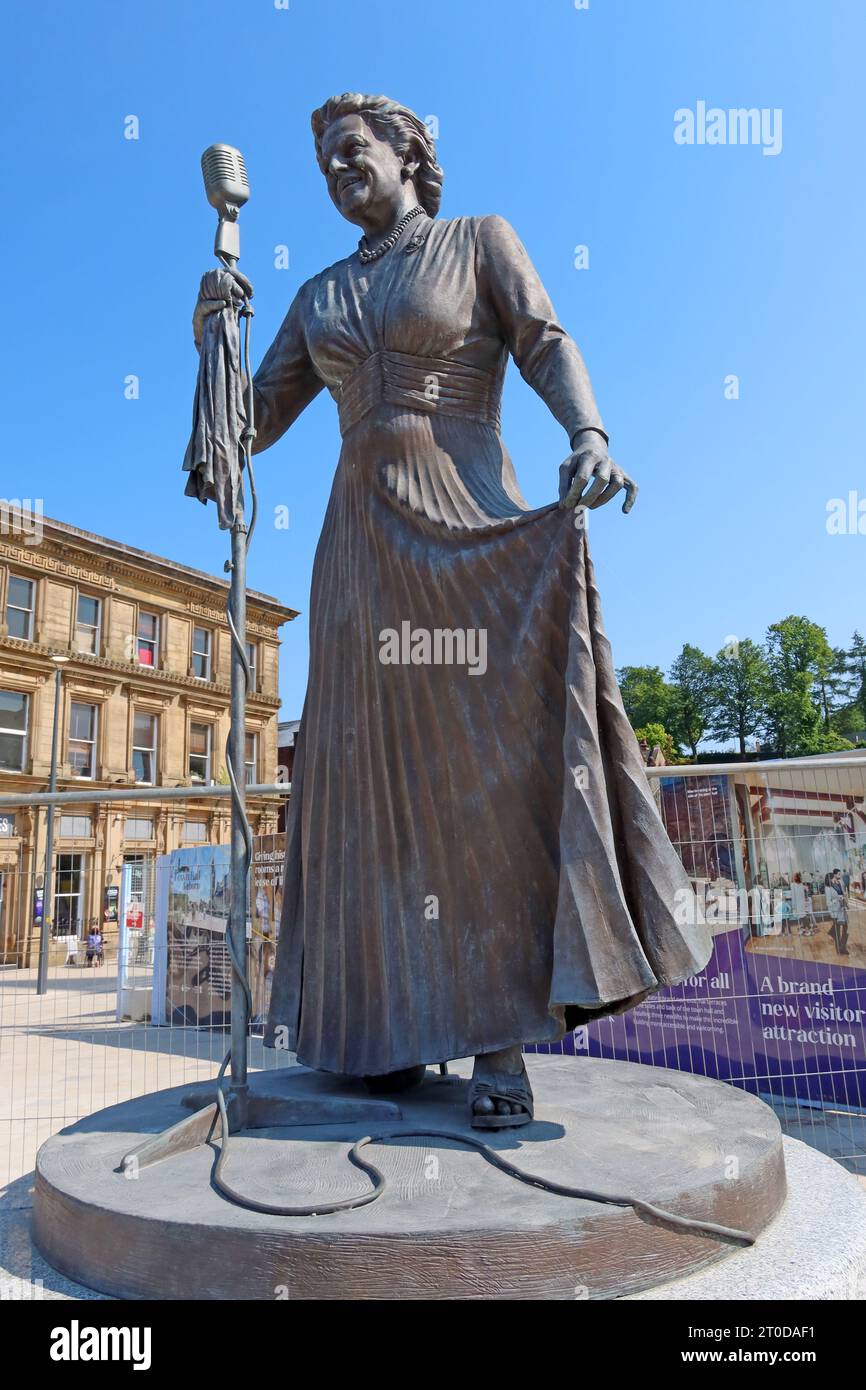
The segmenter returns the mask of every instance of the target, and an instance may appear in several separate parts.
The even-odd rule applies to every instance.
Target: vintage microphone
[[[218,211],[219,219],[213,252],[221,260],[235,264],[240,255],[238,217],[240,209],[248,200],[250,191],[245,163],[240,150],[225,144],[213,144],[201,156],[201,165],[208,202]]]
[[[246,698],[251,676],[246,647],[246,559],[255,524],[257,503],[252,463],[252,443],[255,436],[252,374],[250,362],[250,327],[253,310],[245,293],[239,314],[244,320],[244,369],[246,378],[245,425],[239,441],[249,482],[251,498],[250,528],[245,525],[242,490],[237,488],[237,506],[231,529],[231,560],[225,564],[231,580],[226,611],[231,637],[231,661],[230,730],[226,746],[226,762],[231,789],[230,910],[225,939],[232,963],[231,1047],[222,1064],[217,1080],[218,1090],[229,1061],[231,1066],[229,1094],[233,1127],[242,1128],[246,1117],[248,1090],[248,1030],[252,999],[248,982],[246,930],[249,869],[252,857],[252,833],[246,813],[244,764]],[[217,143],[207,148],[200,159],[207,199],[219,217],[213,253],[230,271],[240,257],[238,214],[251,192],[242,152],[229,145]]]

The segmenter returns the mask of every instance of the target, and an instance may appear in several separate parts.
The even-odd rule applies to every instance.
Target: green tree
[[[763,647],[749,639],[745,639],[720,650],[713,665],[714,683],[716,700],[711,733],[713,738],[722,741],[732,737],[737,739],[741,756],[746,754],[746,739],[760,732],[766,723],[767,705],[770,693],[770,675]]]
[[[828,732],[820,731],[813,745],[803,750],[807,753],[816,754],[852,750],[856,745],[834,729]]]
[[[851,646],[846,653],[846,666],[849,678],[849,693],[852,703],[858,707],[860,716],[857,727],[861,730],[866,729],[866,642],[859,632],[854,631]]]
[[[831,733],[836,715],[849,703],[851,682],[846,653],[843,649],[832,648],[829,663],[819,665],[816,674],[816,687],[825,733]]]
[[[792,615],[769,627],[766,640],[767,660],[770,677],[770,692],[767,711],[767,727],[780,756],[795,756],[817,751],[822,735],[830,735],[829,677],[835,666],[835,656],[824,629],[803,616]]]
[[[666,764],[679,764],[682,760],[680,753],[674,742],[673,736],[659,723],[651,723],[645,726],[635,729],[635,734],[639,741],[644,740],[651,751],[657,745],[661,748]]]
[[[786,688],[773,687],[768,699],[766,726],[776,754],[782,757],[798,756],[812,751],[822,732],[820,716],[812,698],[812,678],[806,673],[793,673],[788,680]]]
[[[688,746],[693,759],[697,756],[697,748],[707,732],[716,704],[714,662],[696,646],[686,643],[671,667],[669,681],[673,691],[669,714],[669,726],[674,739]]]
[[[850,742],[852,746],[864,746],[864,734],[866,728],[859,703],[853,702],[834,713],[833,733]]]
[[[672,693],[661,668],[652,666],[624,666],[616,672],[627,716],[634,729],[650,724],[666,724]]]
[[[767,635],[768,660],[773,674],[789,675],[805,672],[815,675],[820,671],[833,665],[833,650],[829,643],[825,629],[803,616],[791,615],[770,626]]]

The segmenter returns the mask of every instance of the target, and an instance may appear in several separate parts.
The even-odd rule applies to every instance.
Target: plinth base
[[[116,1171],[124,1154],[147,1137],[190,1114],[182,1101],[194,1088],[180,1086],[95,1113],[48,1141],[38,1154],[33,1237],[44,1256],[58,1271],[92,1288],[128,1299],[560,1299],[621,1297],[684,1277],[730,1255],[731,1247],[704,1236],[678,1234],[625,1208],[554,1195],[509,1178],[473,1150],[439,1138],[393,1138],[364,1152],[388,1179],[384,1195],[368,1206],[331,1215],[276,1218],[227,1202],[210,1184],[216,1146],[206,1143],[125,1175]],[[461,1130],[487,1142],[520,1168],[545,1179],[606,1193],[634,1195],[666,1211],[760,1234],[785,1202],[785,1177],[780,1127],[770,1108],[747,1093],[699,1076],[614,1061],[534,1056],[526,1059],[536,1099],[536,1119],[523,1129],[483,1132],[467,1127],[465,1063],[448,1079],[431,1072],[419,1089],[396,1097],[403,1118],[253,1130],[232,1137],[226,1174],[233,1187],[259,1201],[300,1205],[339,1200],[369,1191],[369,1180],[345,1157],[352,1143],[365,1134],[401,1129]],[[282,1073],[279,1086],[310,1096],[312,1075],[300,1068]],[[273,1074],[259,1074],[251,1082],[274,1089]]]

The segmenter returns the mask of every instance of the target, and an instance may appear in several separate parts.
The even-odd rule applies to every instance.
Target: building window
[[[156,667],[158,662],[159,619],[157,615],[140,611],[138,620],[137,637],[137,657],[139,664],[150,667]]]
[[[246,785],[250,785],[256,783],[258,741],[256,733],[245,732],[245,753],[244,760]]]
[[[80,653],[99,654],[99,643],[101,608],[100,600],[85,594],[79,594],[77,602],[75,632],[75,650]]]
[[[66,814],[60,816],[60,828],[59,833],[62,838],[85,838],[92,836],[92,824],[89,816],[85,815]]]
[[[8,636],[32,641],[35,600],[35,582],[10,574],[8,580],[6,614]]]
[[[157,737],[157,715],[135,710],[133,724],[133,764],[134,780],[138,783],[153,784],[155,780]]]
[[[258,643],[254,641],[248,641],[246,644],[246,652],[250,670],[250,677],[249,692],[255,692],[258,690],[258,672],[257,668],[258,648]]]
[[[83,930],[84,894],[84,856],[80,854],[66,854],[62,853],[57,856],[52,930],[54,936],[81,935]]]
[[[11,771],[22,771],[25,764],[28,718],[28,695],[13,691],[0,690],[0,769]]]
[[[182,839],[186,841],[199,842],[207,842],[207,823],[200,821],[188,821],[183,822]]]
[[[194,626],[193,631],[192,654],[192,662],[193,674],[197,679],[210,680],[211,674],[211,657],[212,635],[210,630],[202,627]]]
[[[124,838],[128,840],[150,840],[154,838],[153,822],[151,818],[129,817],[125,819],[124,832]]]
[[[189,739],[189,776],[194,783],[210,783],[211,775],[212,728],[208,725],[195,723],[191,723]]]
[[[73,777],[92,779],[95,775],[95,762],[97,719],[97,709],[95,705],[76,702],[72,702],[70,708],[68,759]]]

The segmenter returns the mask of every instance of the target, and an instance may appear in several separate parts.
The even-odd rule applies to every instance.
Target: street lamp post
[[[37,995],[46,994],[48,986],[48,962],[50,935],[53,918],[53,857],[54,803],[50,802],[48,807],[46,832],[45,869],[43,877],[43,905],[37,980]],[[55,794],[57,787],[57,773],[62,670],[69,657],[54,654],[51,658],[55,668],[55,682],[49,791]]]

